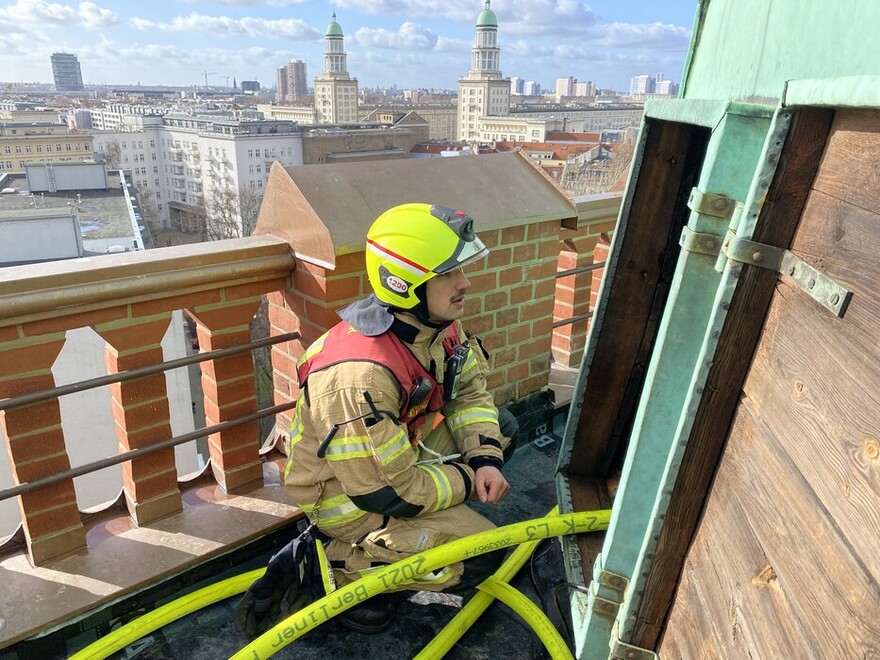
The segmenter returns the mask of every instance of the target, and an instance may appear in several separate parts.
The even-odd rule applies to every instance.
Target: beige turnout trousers
[[[333,539],[326,546],[327,555],[334,568],[334,576],[339,587],[361,577],[363,573],[378,565],[390,564],[423,551],[469,535],[493,529],[496,525],[463,503],[444,510],[426,513],[412,518],[389,518],[384,526],[369,533],[361,539]],[[446,569],[435,571],[414,582],[407,584],[407,574],[391,575],[389,579],[396,590],[410,589],[415,590],[440,591],[459,583],[463,570],[463,562],[457,562]],[[446,457],[456,452],[451,434],[444,420],[422,442],[435,452]],[[433,460],[435,456],[424,450],[420,450],[419,460]]]

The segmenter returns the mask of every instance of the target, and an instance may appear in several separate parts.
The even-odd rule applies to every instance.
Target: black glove
[[[297,522],[298,535],[271,558],[264,575],[253,583],[236,606],[234,620],[236,630],[251,636],[263,633],[277,621],[284,603],[288,603],[287,610],[296,611],[324,593],[314,593],[317,586],[312,578],[317,568],[317,564],[313,528],[304,520]]]

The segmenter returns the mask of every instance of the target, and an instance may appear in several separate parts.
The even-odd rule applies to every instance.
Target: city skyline
[[[320,71],[325,31],[334,10],[343,29],[350,74],[358,79],[361,87],[409,87],[455,89],[458,78],[467,74],[475,19],[483,7],[483,0],[413,0],[404,6],[391,0],[339,0],[333,4],[308,0],[217,0],[158,1],[138,5],[118,1],[62,3],[39,0],[3,0],[0,7],[0,81],[52,83],[51,53],[61,51],[77,54],[85,84],[218,86],[256,79],[265,87],[274,87],[277,68],[296,58],[307,62],[310,86]],[[627,91],[633,75],[664,73],[667,78],[680,79],[697,0],[676,0],[670,4],[639,0],[617,3],[612,0],[493,0],[491,7],[498,17],[502,75],[515,76],[552,88],[557,78],[569,76],[595,82],[599,87]]]

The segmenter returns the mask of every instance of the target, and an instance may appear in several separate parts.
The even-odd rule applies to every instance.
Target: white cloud
[[[478,5],[472,0],[336,0],[334,7],[370,14],[394,15],[418,18],[441,18],[460,22],[475,21],[479,11]],[[344,21],[344,12],[339,12],[339,21]]]
[[[439,38],[429,29],[413,22],[404,22],[396,32],[384,29],[360,28],[356,31],[352,39],[352,43],[365,47],[392,49],[407,49],[425,51],[435,49]]]
[[[283,7],[291,5],[301,4],[309,0],[182,0],[188,4],[216,4],[228,6],[239,6],[248,7],[268,5],[269,6]]]
[[[680,26],[660,23],[642,24],[618,23],[611,23],[601,26],[596,32],[596,37],[589,40],[591,44],[615,48],[647,48],[665,50],[678,50],[683,51],[687,49],[690,37],[690,29]]]
[[[119,22],[119,18],[113,11],[101,7],[91,2],[80,2],[77,8],[64,4],[46,2],[42,0],[17,0],[17,2],[6,9],[3,15],[5,22],[12,24],[27,24],[43,26],[47,24],[68,27],[79,26],[87,28],[99,28],[114,25]]]
[[[303,41],[310,41],[322,38],[322,32],[310,26],[301,19],[267,19],[247,17],[237,18],[222,16],[206,16],[194,12],[187,16],[177,16],[165,23],[156,22],[140,18],[130,18],[131,25],[142,30],[155,30],[171,32],[196,32],[207,33],[219,36],[238,37],[245,36],[260,39],[287,39]]]

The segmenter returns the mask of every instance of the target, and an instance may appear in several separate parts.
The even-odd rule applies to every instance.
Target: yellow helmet
[[[377,218],[367,233],[366,267],[369,280],[376,297],[387,305],[409,310],[420,303],[415,291],[419,286],[436,275],[445,273],[473,262],[488,254],[488,250],[474,232],[473,219],[465,213],[448,207],[418,203],[408,203],[391,208]]]

